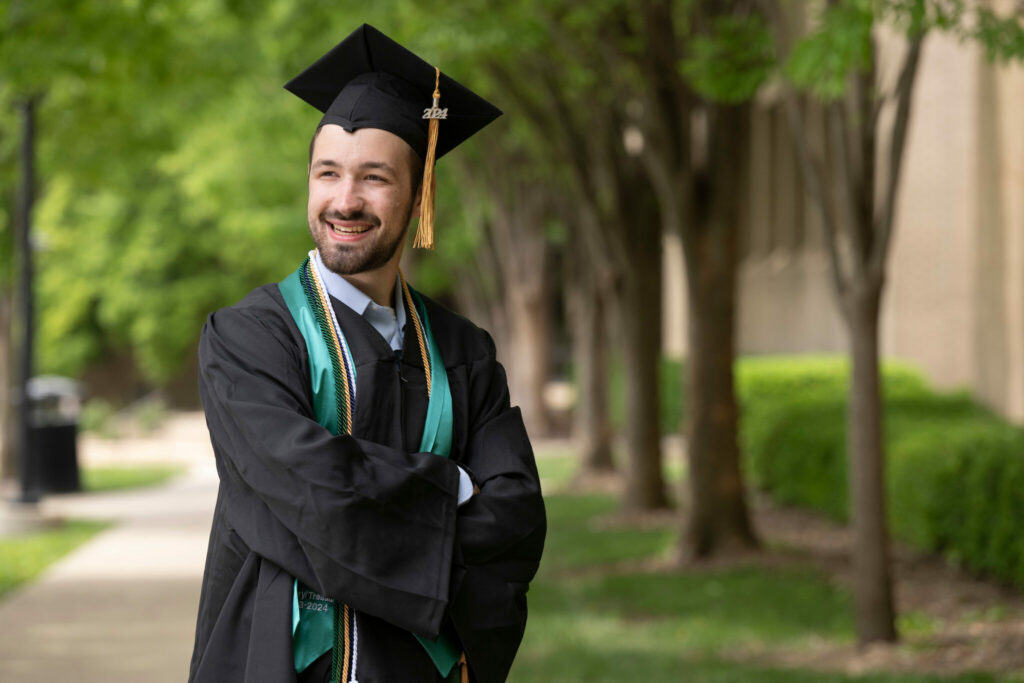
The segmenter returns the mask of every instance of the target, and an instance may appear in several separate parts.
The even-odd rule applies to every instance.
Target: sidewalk
[[[82,462],[92,464],[176,462],[188,465],[187,473],[160,487],[107,494],[79,494],[48,497],[42,504],[46,513],[69,518],[114,520],[116,524],[50,568],[39,580],[14,592],[0,603],[0,680],[4,683],[51,683],[56,680],[80,683],[180,683],[187,678],[200,586],[217,483],[212,454],[201,413],[175,416],[152,438],[107,442],[82,439]]]

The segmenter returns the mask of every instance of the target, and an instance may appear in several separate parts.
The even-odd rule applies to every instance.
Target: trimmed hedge
[[[1024,432],[977,405],[965,393],[941,394],[931,391],[921,376],[904,365],[886,364],[883,369],[890,528],[894,536],[922,549],[939,552],[961,564],[1024,587],[1024,535],[1017,530],[1024,517]],[[737,362],[737,384],[743,410],[741,433],[748,479],[783,503],[812,507],[844,522],[848,517],[845,446],[845,417],[848,367],[844,359],[819,357],[749,358]]]

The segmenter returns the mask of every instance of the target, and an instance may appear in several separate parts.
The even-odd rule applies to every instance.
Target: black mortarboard
[[[426,223],[426,242],[432,245],[433,201],[433,166],[435,161],[501,115],[500,110],[371,26],[364,24],[304,71],[286,84],[285,88],[324,113],[319,125],[336,124],[349,131],[365,128],[383,129],[402,138],[426,161],[418,245]]]
[[[435,68],[370,25],[364,24],[300,74],[286,84],[285,88],[325,114],[320,124],[334,123],[350,131],[361,128],[379,128],[396,134],[408,143],[422,158],[426,157],[428,122],[423,116],[424,110],[431,107],[436,75]],[[436,156],[438,159],[502,114],[500,110],[442,72],[439,81],[442,107],[449,112],[439,129]]]

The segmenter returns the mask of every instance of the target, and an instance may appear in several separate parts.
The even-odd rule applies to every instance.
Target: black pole
[[[35,459],[31,451],[30,422],[30,403],[28,393],[28,383],[33,374],[34,360],[34,314],[32,242],[30,232],[32,207],[34,199],[34,160],[35,112],[36,98],[30,96],[20,104],[23,123],[21,155],[21,187],[16,218],[17,234],[17,246],[20,258],[20,272],[19,291],[21,318],[21,336],[19,349],[17,406],[19,419],[20,443],[20,478],[21,490],[19,502],[32,503],[39,501],[38,478],[35,474]]]

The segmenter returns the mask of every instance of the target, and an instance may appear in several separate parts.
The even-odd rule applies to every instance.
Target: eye
[[[367,180],[373,182],[380,182],[384,183],[389,182],[387,178],[383,176],[375,174],[368,174],[366,177]]]

